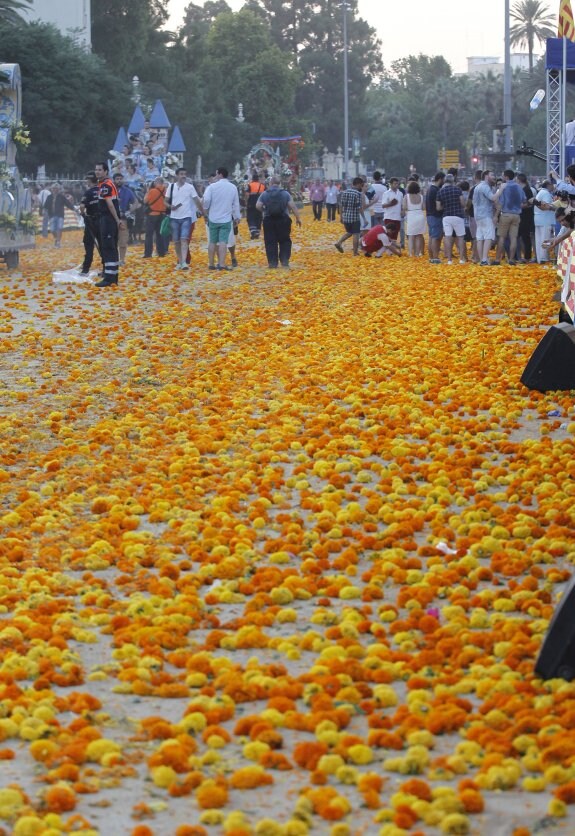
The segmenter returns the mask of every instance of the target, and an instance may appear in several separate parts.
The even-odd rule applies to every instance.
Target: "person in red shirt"
[[[362,251],[366,257],[374,256],[379,258],[385,255],[394,255],[401,256],[401,247],[393,240],[389,236],[383,225],[379,224],[371,228],[362,238],[360,243]]]

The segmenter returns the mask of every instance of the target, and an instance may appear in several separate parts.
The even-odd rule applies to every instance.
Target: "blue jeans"
[[[189,240],[191,236],[190,235],[192,224],[192,218],[190,217],[180,219],[170,218],[172,241],[176,242],[182,239]]]

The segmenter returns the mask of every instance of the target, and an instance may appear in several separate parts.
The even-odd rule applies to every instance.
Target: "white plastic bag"
[[[95,279],[98,275],[98,272],[94,270],[87,275],[82,275],[80,271],[82,267],[78,266],[68,270],[58,271],[52,273],[53,283],[88,283],[93,284]]]

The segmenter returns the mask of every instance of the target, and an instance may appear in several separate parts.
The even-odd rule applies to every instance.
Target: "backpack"
[[[266,212],[268,217],[280,217],[284,215],[287,204],[285,197],[285,190],[279,189],[272,189],[268,191],[268,198],[265,203]]]

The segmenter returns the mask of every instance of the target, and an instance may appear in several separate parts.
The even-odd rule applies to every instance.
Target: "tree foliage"
[[[543,43],[547,38],[556,36],[557,32],[554,26],[555,20],[544,3],[539,0],[518,0],[510,11],[510,18],[514,22],[510,30],[510,41],[512,45],[523,46],[527,47],[529,58],[529,73],[533,74],[534,64],[534,50],[536,41]]]
[[[93,55],[89,55],[49,26],[1,20],[1,10],[8,0],[0,0],[0,58],[21,63],[24,86],[24,120],[32,129],[32,146],[18,159],[27,171],[44,162],[51,171],[82,170],[91,164],[95,148],[100,156],[110,148],[120,125],[126,128],[135,104],[130,100],[132,76],[139,75],[142,108],[148,112],[158,97],[163,100],[171,120],[180,127],[188,149],[188,166],[201,153],[205,170],[223,164],[232,168],[263,135],[302,133],[307,144],[303,155],[343,146],[343,77],[344,45],[343,8],[340,0],[249,0],[240,11],[233,12],[226,0],[191,1],[176,34],[165,31],[168,0],[100,0],[92,3]],[[411,163],[429,174],[435,169],[439,148],[459,149],[462,160],[470,157],[472,147],[488,149],[495,126],[502,122],[503,83],[501,76],[455,76],[443,56],[408,55],[384,69],[377,34],[358,14],[357,0],[347,0],[347,26],[350,136],[358,136],[366,150],[363,157],[388,171],[404,175]],[[516,145],[524,140],[538,148],[545,148],[544,110],[531,113],[528,105],[536,88],[545,86],[543,68],[538,64],[531,75],[517,73],[512,82],[513,117]],[[540,0],[518,0],[513,11],[530,11]],[[243,104],[244,122],[237,120],[239,102]],[[13,7],[28,0],[12,0]]]
[[[342,3],[335,0],[249,0],[248,7],[254,9],[268,25],[273,39],[294,67],[301,72],[301,80],[296,93],[296,107],[299,114],[308,114],[308,119],[315,124],[315,136],[320,145],[334,145],[333,136],[341,137],[338,144],[343,144],[342,113],[343,109],[344,53],[344,23]],[[366,21],[358,17],[358,0],[347,0],[347,30],[349,103],[350,121],[359,125],[362,120],[367,89],[382,71],[381,45],[376,32]]]
[[[28,149],[19,154],[19,166],[24,171],[33,172],[38,165],[45,164],[50,171],[64,172],[82,170],[93,165],[95,152],[100,156],[110,147],[111,132],[115,133],[129,105],[129,85],[120,82],[102,60],[95,56],[87,53],[70,39],[61,35],[53,26],[35,22],[18,26],[0,24],[0,49],[3,60],[20,64],[24,89],[22,111],[23,122],[30,128],[32,142]]]
[[[153,57],[166,48],[171,36],[161,29],[168,19],[167,0],[96,0],[91,6],[92,42],[93,51],[106,61],[107,65],[121,77],[130,77],[141,72]]]
[[[22,22],[22,12],[30,11],[30,5],[32,0],[0,0],[0,24],[15,25]]]

